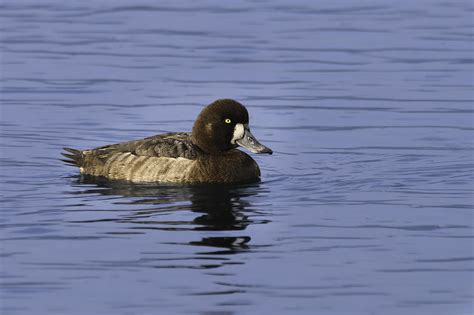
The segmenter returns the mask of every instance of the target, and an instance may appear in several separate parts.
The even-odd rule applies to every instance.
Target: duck
[[[146,138],[102,146],[93,149],[81,150],[65,147],[62,155],[68,159],[61,159],[65,163],[79,168],[81,174],[115,180],[121,180],[140,183],[160,182],[169,183],[239,183],[260,181],[261,172],[257,163],[251,156],[236,148],[241,147],[253,153],[260,154],[273,154],[272,150],[259,142],[251,132],[249,126],[249,115],[245,106],[233,99],[219,99],[204,107],[194,122],[191,132],[177,132],[154,135]]]

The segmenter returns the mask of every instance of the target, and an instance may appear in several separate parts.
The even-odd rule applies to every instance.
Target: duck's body
[[[192,183],[212,182],[223,183],[255,181],[259,179],[260,171],[255,161],[247,154],[237,149],[233,149],[218,155],[211,155],[202,151],[191,142],[191,133],[170,133],[158,135],[140,140],[130,141],[82,151],[67,149],[71,154],[67,157],[72,159],[73,164],[79,166],[82,174],[139,182],[169,182]]]
[[[138,182],[212,183],[233,183],[258,181],[260,177],[260,171],[256,162],[247,154],[235,148],[239,145],[243,146],[257,153],[271,153],[271,150],[260,144],[252,135],[248,129],[248,114],[243,106],[233,100],[219,100],[210,105],[203,110],[196,121],[192,133],[171,133],[158,135],[139,140],[125,142],[82,151],[65,148],[68,153],[62,154],[71,159],[64,162],[80,167],[81,174]]]

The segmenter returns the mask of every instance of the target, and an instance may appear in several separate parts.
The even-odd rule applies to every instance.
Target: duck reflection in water
[[[194,230],[201,231],[232,231],[245,230],[249,224],[260,224],[270,222],[266,220],[253,220],[248,217],[257,212],[250,203],[248,199],[257,195],[263,191],[260,183],[233,185],[195,185],[165,184],[138,184],[81,175],[75,182],[81,185],[86,184],[95,186],[79,192],[82,194],[95,194],[130,197],[131,201],[124,203],[132,205],[155,205],[159,207],[136,210],[125,219],[116,219],[121,223],[132,223],[135,229],[154,229],[172,231]],[[192,241],[187,244],[198,246],[208,246],[228,249],[225,253],[232,253],[239,250],[247,249],[251,238],[246,235],[241,236],[211,237],[204,237],[197,241]],[[191,211],[200,214],[191,221],[157,221],[156,217],[165,212],[176,211],[180,210]],[[122,199],[119,204],[124,204]]]

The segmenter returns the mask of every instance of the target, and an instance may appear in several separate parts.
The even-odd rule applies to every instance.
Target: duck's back
[[[234,150],[221,156],[211,156],[203,152],[191,142],[191,133],[169,133],[154,136],[139,140],[124,142],[100,147],[90,150],[83,151],[65,148],[68,153],[62,154],[70,159],[64,161],[80,168],[82,174],[138,182],[179,182],[183,183],[204,182],[237,182],[258,180],[260,175],[259,167],[250,156],[238,150]]]
[[[201,151],[191,142],[191,133],[183,132],[176,133],[170,133],[157,135],[139,140],[124,142],[116,144],[108,145],[89,150],[97,154],[102,154],[106,152],[129,152],[138,156],[157,157],[177,158],[196,159]]]

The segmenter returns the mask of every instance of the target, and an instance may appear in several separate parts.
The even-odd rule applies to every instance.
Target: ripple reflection
[[[74,177],[73,185],[77,187],[86,188],[72,193],[84,196],[96,195],[120,197],[112,200],[112,204],[119,206],[118,212],[110,211],[112,217],[71,221],[75,223],[87,223],[114,222],[128,225],[127,231],[119,231],[107,232],[108,234],[123,235],[144,234],[147,230],[170,231],[243,231],[251,224],[264,224],[271,221],[261,218],[262,213],[255,208],[250,201],[266,190],[258,183],[239,185],[188,185],[166,184],[141,184],[119,181],[111,181],[106,179],[87,176]],[[213,252],[213,254],[226,254],[248,249],[251,237],[247,235],[223,236],[206,235],[200,239],[187,242],[188,245],[214,247],[228,249],[225,251]],[[185,215],[176,215],[180,211],[185,211]],[[189,220],[189,212],[196,214]],[[124,214],[123,206],[127,207]]]

